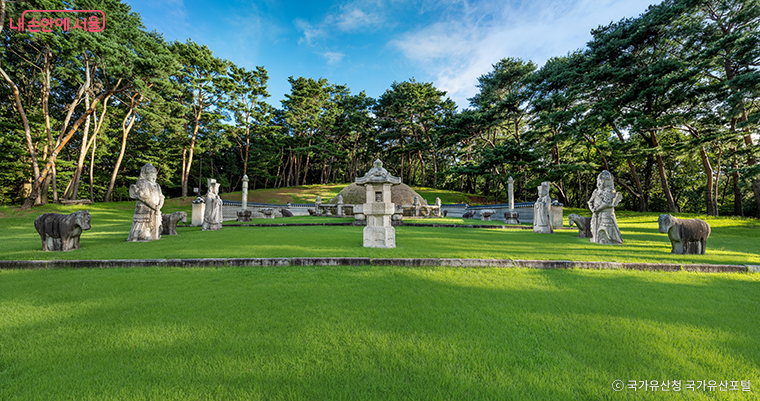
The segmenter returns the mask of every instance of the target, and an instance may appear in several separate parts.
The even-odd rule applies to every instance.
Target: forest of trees
[[[143,163],[152,162],[159,170],[159,182],[168,196],[194,196],[193,188],[205,189],[205,178],[217,178],[224,191],[240,190],[242,175],[250,176],[250,189],[325,183],[346,183],[365,173],[377,157],[407,184],[483,194],[491,202],[505,202],[508,176],[514,177],[517,198],[534,201],[540,181],[552,181],[552,197],[570,207],[583,207],[594,188],[596,175],[605,168],[613,173],[628,210],[758,216],[760,208],[760,166],[757,159],[760,140],[760,0],[667,0],[641,15],[594,29],[587,47],[554,57],[539,68],[534,62],[506,56],[480,77],[469,108],[461,110],[433,84],[412,79],[393,83],[377,100],[325,79],[290,77],[291,91],[278,109],[267,103],[268,72],[262,65],[250,70],[216,57],[207,46],[190,41],[168,43],[159,32],[147,31],[129,5],[115,0],[0,1],[0,196],[0,203],[31,205],[83,198],[106,202],[128,199],[128,186],[136,181]],[[104,10],[109,24],[101,33],[77,30],[30,33],[8,29],[8,21],[32,9]]]

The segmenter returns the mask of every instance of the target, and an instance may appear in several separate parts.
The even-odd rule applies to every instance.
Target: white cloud
[[[296,26],[303,34],[298,43],[313,46],[317,45],[321,39],[328,38],[338,32],[345,33],[354,33],[374,30],[381,26],[385,20],[383,14],[377,10],[382,9],[379,2],[363,2],[344,5],[340,7],[339,12],[327,15],[319,22],[314,24],[302,19],[296,19],[294,22]],[[375,10],[370,10],[371,6]]]
[[[345,56],[345,54],[337,52],[331,52],[329,51],[327,52],[319,54],[326,59],[328,64],[330,65],[334,65],[340,62]]]
[[[311,24],[306,21],[298,18],[295,22],[296,27],[303,32],[303,36],[299,39],[298,43],[301,44],[305,43],[309,46],[313,46],[316,40],[321,37],[325,35],[325,31],[321,28],[312,26]]]
[[[326,22],[333,25],[343,32],[353,32],[373,29],[377,27],[383,22],[384,18],[377,12],[365,12],[356,5],[346,6],[341,7],[341,13],[336,17],[326,19]]]
[[[435,77],[435,85],[446,92],[461,107],[468,107],[467,99],[477,92],[476,82],[478,77],[492,70],[492,65],[505,57],[515,57],[541,65],[551,57],[564,55],[584,46],[590,38],[590,30],[625,17],[637,16],[645,10],[652,0],[576,0],[572,2],[562,2],[555,0],[539,0],[532,3],[522,3],[522,7],[491,3],[465,3],[449,5],[445,17],[418,30],[404,33],[389,43],[409,59],[419,64],[430,74]]]

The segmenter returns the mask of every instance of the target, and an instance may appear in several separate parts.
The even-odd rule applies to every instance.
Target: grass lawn
[[[413,223],[426,222],[477,224],[488,223],[470,219],[408,219],[409,225],[396,228],[397,247],[393,249],[363,248],[362,243],[362,226],[332,227],[317,226],[279,227],[226,227],[220,231],[204,232],[198,227],[178,227],[178,236],[164,236],[161,240],[145,243],[127,243],[126,239],[131,226],[134,202],[107,203],[87,206],[92,216],[92,229],[81,234],[81,250],[66,252],[42,252],[40,239],[33,226],[34,219],[41,213],[53,211],[67,213],[86,208],[81,206],[48,205],[28,211],[20,211],[9,207],[0,208],[0,259],[10,260],[219,258],[300,257],[445,258],[519,259],[671,263],[760,264],[760,221],[752,219],[706,218],[712,227],[706,255],[672,255],[666,234],[657,232],[657,213],[619,212],[618,218],[625,244],[617,246],[606,246],[591,243],[588,239],[576,238],[577,230],[560,230],[551,235],[534,233],[529,230],[414,227]],[[350,222],[351,218],[298,217],[283,219],[256,219],[252,223]],[[167,214],[181,209],[190,212],[188,201],[169,200],[163,210]],[[568,209],[566,213],[579,211]]]
[[[710,274],[625,271],[363,267],[290,267],[276,268],[191,268],[0,270],[0,400],[257,400],[262,399],[355,400],[436,399],[548,400],[691,399],[757,399],[760,388],[760,328],[756,318],[760,313],[760,274]],[[679,395],[657,391],[612,390],[614,380],[682,381]],[[687,390],[688,380],[734,383],[739,390]],[[750,380],[752,393],[741,392],[740,380]]]

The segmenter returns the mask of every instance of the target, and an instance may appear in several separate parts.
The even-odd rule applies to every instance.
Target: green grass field
[[[204,232],[198,227],[179,227],[177,236],[164,236],[161,240],[145,243],[126,243],[134,208],[134,202],[107,203],[87,206],[92,216],[92,229],[81,234],[81,250],[66,252],[42,252],[40,239],[33,226],[34,218],[44,212],[70,213],[86,207],[50,205],[28,211],[0,207],[0,259],[9,260],[214,258],[317,257],[428,258],[467,258],[675,263],[760,264],[760,222],[754,219],[706,218],[712,227],[706,255],[672,255],[667,235],[657,232],[657,213],[618,212],[618,220],[625,243],[618,246],[595,245],[587,239],[576,238],[577,230],[559,230],[554,234],[535,234],[531,230],[415,227],[415,223],[476,224],[489,223],[471,219],[408,219],[409,225],[396,228],[397,247],[393,249],[363,248],[362,243],[362,226],[334,227],[317,226],[279,227],[226,227],[220,231]],[[351,222],[350,218],[307,217],[256,219],[251,223]],[[171,200],[163,209],[166,214],[180,209],[190,212],[189,204]],[[567,209],[566,213],[580,211]]]
[[[760,328],[756,318],[760,313],[760,274],[714,274],[576,270],[360,267],[76,269],[0,271],[0,400],[238,400],[289,399],[332,400],[459,399],[524,400],[757,399],[760,382]],[[680,393],[611,389],[614,380],[682,381]],[[687,391],[687,380],[737,381],[738,391]],[[752,393],[742,392],[738,382],[750,380]]]
[[[515,268],[289,267],[255,268],[183,268],[0,270],[0,400],[301,400],[489,399],[493,400],[756,399],[760,380],[760,324],[760,274],[720,274],[593,270],[536,270]],[[147,243],[127,243],[134,202],[90,205],[93,228],[82,235],[80,251],[43,253],[32,220],[43,212],[70,213],[85,207],[50,205],[28,211],[0,207],[0,260],[351,256],[390,258],[427,257],[697,263],[760,264],[760,224],[756,219],[707,218],[713,229],[706,255],[671,255],[666,235],[657,232],[657,214],[618,212],[624,246],[601,246],[576,238],[577,230],[563,230],[551,235],[534,234],[530,230],[418,227],[412,223],[483,224],[479,220],[448,219],[408,220],[409,225],[398,227],[396,249],[371,249],[362,247],[362,226],[239,227],[204,233],[197,227],[178,227],[178,235]],[[633,381],[681,381],[681,392],[613,390],[616,379],[626,386]],[[253,223],[351,222],[351,218],[298,217],[272,220],[258,219]],[[163,212],[190,211],[188,201],[168,200]],[[717,381],[714,390],[688,390],[689,381]],[[749,381],[751,392],[742,392],[741,381]]]

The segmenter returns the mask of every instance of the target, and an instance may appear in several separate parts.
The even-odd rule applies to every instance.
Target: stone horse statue
[[[80,249],[80,236],[83,231],[91,228],[91,218],[88,210],[84,210],[65,215],[54,213],[46,213],[39,216],[34,220],[34,225],[41,238],[43,251],[66,251]]]
[[[706,241],[712,231],[709,224],[702,220],[698,219],[680,219],[668,214],[661,214],[658,220],[660,233],[667,233],[672,246],[671,253],[680,254],[705,254],[706,245]]]
[[[575,224],[579,231],[577,238],[592,238],[591,227],[591,217],[584,217],[577,214],[570,214],[568,217],[570,226]]]

